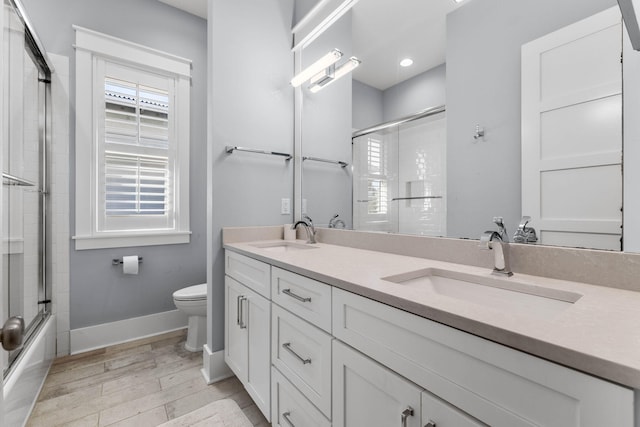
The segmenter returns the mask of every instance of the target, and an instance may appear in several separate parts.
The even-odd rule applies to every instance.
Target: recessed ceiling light
[[[400,66],[404,67],[408,67],[412,65],[414,61],[413,60],[409,58],[406,58],[402,60],[401,59]]]

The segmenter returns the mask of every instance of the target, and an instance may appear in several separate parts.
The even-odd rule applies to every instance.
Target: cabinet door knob
[[[407,425],[407,420],[409,416],[413,416],[414,414],[414,410],[412,407],[408,406],[401,414],[401,425],[402,427],[406,427]]]

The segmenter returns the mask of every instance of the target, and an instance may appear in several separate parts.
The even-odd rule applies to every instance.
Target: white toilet
[[[189,351],[201,351],[206,341],[206,319],[207,283],[187,287],[174,292],[173,297],[174,303],[177,309],[189,316],[188,331],[187,339],[185,345],[185,349]]]

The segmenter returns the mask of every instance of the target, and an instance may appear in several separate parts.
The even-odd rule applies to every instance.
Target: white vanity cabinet
[[[244,384],[252,398],[274,426],[315,427],[463,427],[498,426],[599,427],[603,426],[634,427],[634,390],[547,361],[387,305],[227,250],[225,360]]]
[[[271,338],[270,333],[271,311],[271,302],[252,288],[269,289],[269,281],[265,283],[258,280],[256,285],[253,280],[248,281],[251,287],[246,286],[229,275],[225,275],[225,361],[230,368],[243,384],[245,388],[265,417],[270,421],[271,401],[271,365],[270,350]],[[225,257],[227,267],[230,260],[233,267],[232,271],[236,277],[249,277],[254,278],[263,276],[270,280],[270,265],[227,251]]]

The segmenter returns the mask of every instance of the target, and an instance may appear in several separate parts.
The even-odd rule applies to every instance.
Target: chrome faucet
[[[328,227],[331,228],[340,228],[344,229],[346,226],[345,222],[341,219],[339,218],[339,214],[335,214],[331,220],[329,222]]]
[[[308,240],[307,239],[307,243],[312,244],[316,244],[315,235],[316,231],[315,230],[312,219],[308,215],[304,214],[303,216],[303,220],[300,220],[293,224],[291,228],[296,229],[299,225],[303,225],[306,231]]]
[[[507,232],[502,217],[495,217],[494,222],[498,227],[500,231],[487,231],[482,234],[480,240],[480,247],[484,249],[494,250],[494,265],[493,274],[504,276],[512,276],[513,272],[511,271],[510,260],[509,241]]]
[[[513,238],[514,243],[536,243],[538,239],[536,233],[535,229],[532,227],[527,227],[527,225],[532,218],[528,216],[523,216],[517,230],[516,231]]]

